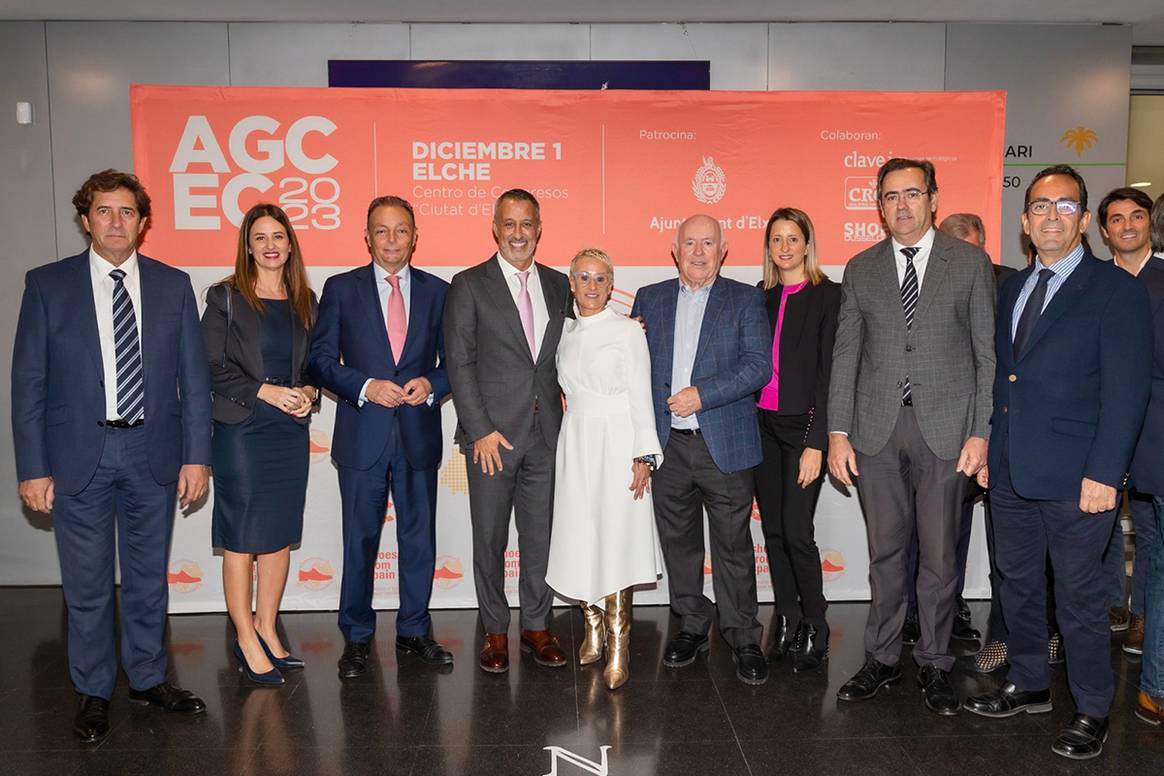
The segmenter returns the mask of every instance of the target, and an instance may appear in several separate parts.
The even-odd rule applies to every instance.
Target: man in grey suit
[[[871,699],[881,687],[900,682],[901,633],[906,613],[906,550],[915,529],[919,545],[918,597],[920,633],[914,656],[927,708],[941,715],[955,715],[961,704],[947,677],[954,662],[949,646],[959,576],[954,553],[960,529],[962,495],[969,475],[975,475],[985,462],[995,361],[993,347],[995,290],[990,260],[982,250],[933,229],[939,199],[934,168],[929,161],[892,158],[878,172],[877,196],[890,236],[850,260],[844,275],[829,401],[829,469],[846,486],[856,480],[865,516],[870,559],[871,604],[865,632],[866,663],[837,693],[840,701]]]
[[[521,645],[539,664],[555,667],[565,666],[565,654],[548,627],[553,594],[545,583],[551,520],[555,450],[563,412],[555,357],[570,296],[568,277],[533,260],[541,230],[539,203],[527,190],[512,189],[499,196],[494,209],[493,234],[498,246],[497,255],[453,277],[444,313],[444,333],[448,371],[458,417],[455,440],[467,457],[476,593],[485,635],[478,665],[487,672],[500,673],[509,670],[508,633],[510,614],[504,589],[506,552],[511,512],[517,524],[520,553],[519,595],[521,614]]]

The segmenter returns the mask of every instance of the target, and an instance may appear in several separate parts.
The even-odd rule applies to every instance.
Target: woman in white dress
[[[547,582],[561,596],[580,601],[586,623],[578,660],[583,666],[607,657],[604,678],[609,689],[617,689],[629,679],[629,638],[631,618],[631,586],[655,583],[661,574],[655,521],[648,483],[651,471],[663,462],[651,400],[649,352],[640,324],[606,307],[613,289],[614,269],[608,256],[598,249],[584,249],[572,259],[569,280],[575,300],[576,320],[566,320],[557,353],[558,376],[567,401],[556,452],[554,509]]]

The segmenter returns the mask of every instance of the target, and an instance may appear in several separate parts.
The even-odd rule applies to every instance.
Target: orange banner
[[[729,263],[759,264],[766,218],[778,206],[803,208],[816,222],[820,263],[837,266],[884,236],[874,194],[876,169],[885,159],[899,155],[933,160],[940,188],[939,215],[970,211],[983,217],[989,238],[988,251],[998,259],[1006,93],[737,92],[559,91],[187,87],[131,86],[134,167],[153,197],[153,215],[143,251],[180,266],[232,265],[238,222],[256,201],[278,202],[292,219],[309,265],[355,265],[368,261],[362,238],[368,202],[377,195],[397,194],[413,202],[419,236],[416,258],[421,265],[476,264],[494,249],[490,228],[494,198],[509,187],[527,188],[540,199],[544,229],[537,256],[546,263],[562,265],[582,246],[602,246],[622,265],[666,265],[677,223],[699,211],[720,218],[729,241]]]

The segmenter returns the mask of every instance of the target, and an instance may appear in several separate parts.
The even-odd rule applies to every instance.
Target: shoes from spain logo
[[[724,196],[726,192],[726,176],[722,168],[715,164],[711,156],[702,157],[702,164],[697,170],[692,181],[692,191],[696,199],[703,204],[714,204],[719,202]]]
[[[172,590],[179,593],[189,593],[201,587],[203,580],[203,573],[197,562],[190,560],[179,560],[172,563],[167,574],[167,582]]]
[[[599,748],[600,754],[600,759],[596,761],[588,759],[562,747],[550,745],[543,748],[550,753],[551,761],[551,770],[542,776],[559,776],[558,763],[563,762],[569,764],[582,771],[597,776],[608,776],[609,772],[608,753],[612,746],[604,745]]]
[[[820,551],[821,561],[822,579],[826,582],[834,581],[843,576],[845,569],[845,560],[843,555],[839,551],[831,549],[823,549]]]
[[[846,176],[844,180],[845,197],[844,205],[846,210],[877,210],[876,193],[876,176]]]
[[[507,594],[517,592],[520,576],[520,550],[512,548],[507,548],[504,557],[504,589]]]
[[[468,495],[468,487],[465,455],[458,453],[454,450],[454,454],[445,455],[440,471],[440,482],[454,494]]]
[[[313,591],[321,590],[329,586],[333,580],[335,573],[331,564],[328,560],[318,557],[311,557],[304,560],[299,566],[297,579],[300,586]]]
[[[1084,126],[1076,126],[1065,131],[1060,138],[1060,143],[1075,151],[1077,157],[1082,157],[1083,153],[1097,144],[1098,140],[1098,134],[1093,130]]]
[[[394,503],[391,499],[388,503],[384,520],[385,523],[391,522],[395,520]]]
[[[449,555],[443,555],[436,558],[435,569],[433,577],[435,586],[445,590],[453,588],[460,584],[464,577],[462,562],[456,557]]]
[[[330,446],[330,437],[325,431],[317,429],[310,430],[309,447],[309,452],[311,463],[320,463],[329,460]]]

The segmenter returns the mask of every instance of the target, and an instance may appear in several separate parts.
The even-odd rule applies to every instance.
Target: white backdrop
[[[341,511],[337,474],[330,455],[335,403],[327,397],[311,424],[311,460],[302,545],[293,550],[283,608],[290,610],[324,610],[337,609],[342,568]],[[444,456],[438,478],[437,525],[437,563],[431,607],[436,608],[467,608],[477,606],[472,576],[472,549],[465,457],[452,446],[456,420],[453,401],[443,406]],[[825,595],[831,600],[867,599],[869,595],[865,528],[855,493],[843,493],[828,482],[822,489],[815,520],[817,542],[821,553]],[[170,566],[170,612],[224,611],[219,559],[209,546],[214,483],[209,500],[195,512],[177,515]],[[398,567],[394,509],[388,507],[376,571],[374,606],[380,610],[398,607]],[[981,507],[976,510],[965,592],[971,598],[989,596]],[[666,268],[616,267],[617,288],[612,303],[616,309],[627,313],[638,287],[671,276]],[[758,510],[754,509],[752,527],[760,601],[772,601],[771,584]],[[511,605],[517,606],[517,581],[520,558],[513,524],[506,560],[506,589]],[[223,268],[189,268],[200,305],[205,288],[225,275]],[[665,576],[654,589],[636,593],[636,604],[668,603]],[[724,266],[723,274],[752,284],[759,278],[760,268]],[[313,288],[322,289],[325,278],[343,269],[314,269],[310,272]],[[424,268],[450,280],[459,267]],[[713,599],[710,574],[706,575],[705,592]],[[825,267],[839,281],[842,267]],[[710,560],[705,560],[705,573],[710,571]]]

